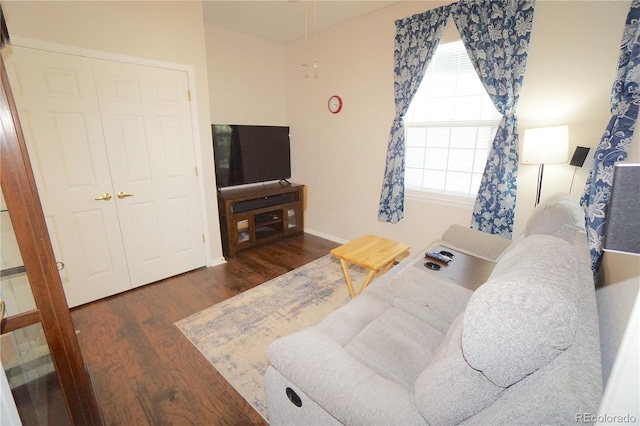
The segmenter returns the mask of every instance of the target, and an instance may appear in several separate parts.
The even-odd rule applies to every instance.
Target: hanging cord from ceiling
[[[304,70],[304,77],[307,78],[309,77],[308,68],[309,67],[308,62],[308,0],[305,0],[305,58],[303,66]]]
[[[309,0],[305,0],[305,58],[303,66],[304,72],[304,78],[310,78],[309,71],[310,66],[308,61],[309,53]],[[313,77],[317,79],[318,77],[317,45],[317,0],[313,0],[314,4],[313,5],[314,23],[313,27],[314,49]]]
[[[314,62],[313,66],[314,70],[314,78],[318,79],[318,71],[317,50],[317,0],[314,0]]]

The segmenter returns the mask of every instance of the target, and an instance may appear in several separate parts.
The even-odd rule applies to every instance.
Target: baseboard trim
[[[342,244],[349,242],[349,240],[346,240],[333,235],[328,234],[313,229],[305,228],[304,232],[329,240]]]
[[[223,257],[219,257],[221,258],[215,258],[207,263],[206,267],[211,267],[221,265],[227,263],[226,259]]]

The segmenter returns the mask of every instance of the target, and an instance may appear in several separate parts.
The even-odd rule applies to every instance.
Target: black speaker
[[[297,201],[297,194],[292,192],[293,193],[287,193],[274,195],[241,201],[233,202],[231,206],[231,211],[234,213],[239,213],[266,207],[268,207]]]
[[[573,166],[582,167],[591,148],[587,147],[577,146],[572,157],[570,161],[570,165]]]
[[[640,254],[640,163],[631,163],[621,162],[615,164],[610,201],[606,216],[606,225],[604,239],[604,250],[626,253]]]

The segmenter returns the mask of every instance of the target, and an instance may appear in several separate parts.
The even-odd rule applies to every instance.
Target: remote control
[[[430,258],[435,259],[448,264],[452,259],[449,257],[437,252],[427,252],[426,254],[425,252],[425,257],[429,257]]]

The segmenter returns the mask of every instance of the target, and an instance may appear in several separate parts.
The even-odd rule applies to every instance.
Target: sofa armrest
[[[466,252],[489,260],[496,261],[502,252],[510,245],[512,241],[502,237],[490,234],[460,225],[454,224],[449,227],[443,235],[441,240],[448,246],[455,249],[459,249]]]

